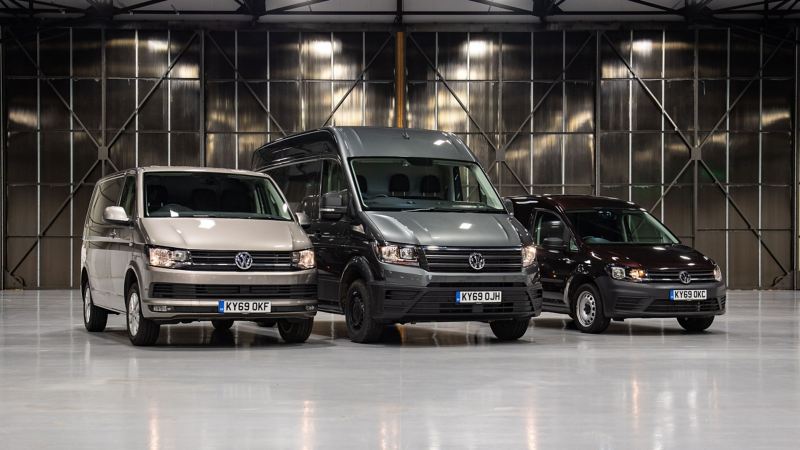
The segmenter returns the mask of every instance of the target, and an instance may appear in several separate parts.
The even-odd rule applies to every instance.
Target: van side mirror
[[[320,210],[322,219],[327,220],[340,220],[347,212],[347,207],[345,197],[341,192],[331,192],[323,194]]]
[[[544,248],[556,250],[566,250],[567,246],[565,242],[562,238],[556,237],[547,237],[543,239],[542,245]]]
[[[106,223],[120,225],[128,225],[131,220],[127,215],[123,207],[117,206],[109,206],[104,209],[103,214],[103,218]]]
[[[298,223],[301,227],[305,227],[310,226],[311,222],[308,216],[305,212],[296,212],[295,215],[297,218]]]
[[[509,215],[514,216],[514,206],[513,202],[509,199],[507,198],[503,198],[503,203],[505,208]]]

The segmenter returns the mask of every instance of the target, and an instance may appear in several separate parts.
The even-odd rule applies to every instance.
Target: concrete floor
[[[702,335],[685,334],[674,320],[636,320],[613,324],[605,335],[584,335],[566,327],[562,317],[546,314],[535,320],[522,342],[497,343],[486,324],[427,324],[399,327],[382,345],[353,345],[346,337],[341,317],[320,314],[308,344],[287,346],[278,339],[276,331],[241,322],[229,333],[214,333],[209,323],[165,327],[158,347],[137,349],[128,344],[122,317],[112,317],[106,333],[90,334],[83,329],[78,291],[0,292],[0,447],[5,448],[323,448],[772,448],[797,446],[800,435],[800,292],[730,292],[728,313]]]

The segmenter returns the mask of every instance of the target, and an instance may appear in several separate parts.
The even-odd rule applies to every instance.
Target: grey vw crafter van
[[[255,152],[253,167],[270,175],[286,195],[290,205],[313,242],[317,257],[319,310],[344,314],[350,338],[357,342],[377,341],[385,324],[431,321],[487,321],[499,340],[516,340],[526,332],[530,318],[540,313],[543,295],[531,236],[520,223],[510,215],[473,154],[456,136],[445,132],[390,128],[333,127],[307,132],[270,143]]]
[[[129,337],[134,345],[151,345],[158,339],[160,324],[210,320],[217,330],[228,330],[235,320],[269,321],[277,324],[280,335],[286,342],[303,342],[309,337],[316,311],[316,272],[311,242],[295,220],[284,198],[270,178],[260,173],[220,169],[172,167],[150,167],[124,171],[102,179],[95,185],[85,224],[81,257],[81,282],[84,304],[84,320],[87,331],[104,331],[108,314],[126,314]]]

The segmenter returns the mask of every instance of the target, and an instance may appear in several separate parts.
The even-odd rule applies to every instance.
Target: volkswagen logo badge
[[[686,271],[681,271],[679,274],[679,280],[684,284],[690,284],[692,279],[690,274]]]
[[[235,263],[237,267],[242,270],[246,270],[250,269],[253,263],[253,259],[250,253],[246,252],[239,252],[235,257]]]
[[[468,260],[470,266],[475,270],[480,270],[484,268],[485,264],[485,260],[482,254],[478,253],[471,253]]]

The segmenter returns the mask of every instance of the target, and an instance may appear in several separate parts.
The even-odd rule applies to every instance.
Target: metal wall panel
[[[685,242],[695,245],[722,264],[731,287],[792,286],[784,270],[794,271],[796,199],[796,48],[790,43],[725,29],[679,30],[654,26],[650,29],[603,31],[586,30],[409,32],[406,44],[406,118],[409,126],[454,131],[471,147],[505,196],[528,192],[605,194],[634,200],[663,219]],[[47,287],[76,286],[80,235],[92,185],[102,174],[137,165],[159,164],[249,167],[252,150],[285,134],[321,126],[330,115],[332,124],[392,126],[395,118],[394,37],[390,31],[324,31],[100,29],[50,29],[19,44],[4,38],[3,55],[5,197],[4,265],[6,286]],[[108,160],[98,159],[104,138],[110,144]],[[701,145],[698,162],[690,159],[690,145]],[[781,36],[791,30],[771,30]],[[37,62],[45,76],[37,76]]]

